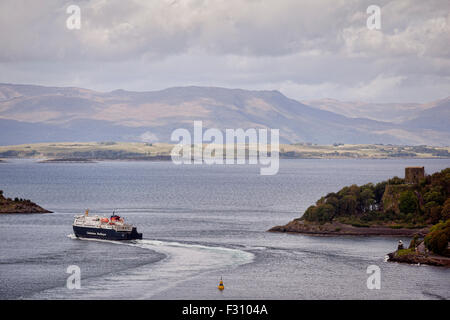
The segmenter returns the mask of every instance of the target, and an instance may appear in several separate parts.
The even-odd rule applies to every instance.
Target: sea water
[[[450,271],[439,267],[410,265],[385,262],[385,255],[396,249],[397,237],[320,237],[266,232],[272,226],[284,224],[299,216],[319,198],[346,185],[381,181],[396,175],[402,177],[406,166],[424,166],[428,174],[450,166],[450,160],[281,160],[278,175],[261,177],[258,166],[244,165],[209,166],[205,165],[175,165],[169,162],[38,163],[32,160],[13,160],[0,164],[0,187],[7,197],[28,198],[55,213],[30,215],[0,215],[0,299],[320,299],[450,299]],[[114,210],[144,233],[144,239],[126,242],[74,239],[71,225],[75,214],[82,214],[87,207],[94,214],[110,215]],[[381,289],[367,289],[368,265],[378,265],[381,270]],[[66,283],[69,276],[66,269],[72,265],[80,266],[81,289],[68,290]],[[222,276],[226,289],[220,292],[216,286]],[[401,238],[407,244],[409,239]]]

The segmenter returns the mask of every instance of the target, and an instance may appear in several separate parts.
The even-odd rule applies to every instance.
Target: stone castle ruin
[[[406,167],[405,170],[405,183],[410,184],[415,184],[419,183],[420,180],[425,178],[424,166],[421,167]]]
[[[383,195],[382,200],[384,211],[392,211],[398,214],[400,213],[399,206],[399,198],[401,193],[407,191],[414,191],[415,185],[419,183],[421,179],[425,179],[425,173],[423,165],[422,167],[405,167],[405,175],[404,184],[387,184]]]

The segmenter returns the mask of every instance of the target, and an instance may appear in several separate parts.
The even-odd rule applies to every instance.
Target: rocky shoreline
[[[304,234],[308,235],[331,236],[343,235],[358,236],[400,236],[411,237],[416,234],[420,236],[425,236],[429,231],[429,227],[417,229],[399,228],[394,228],[387,226],[380,226],[358,227],[333,221],[330,223],[319,224],[319,223],[308,222],[298,219],[296,219],[283,226],[276,226],[268,230],[270,232],[280,232]]]
[[[385,236],[412,237],[414,236],[423,237],[429,232],[429,228],[413,229],[402,228],[400,229],[395,229],[383,226],[357,227],[337,222],[323,224],[309,223],[299,219],[295,219],[286,225],[273,227],[267,231],[272,232],[281,232],[314,236]],[[412,264],[420,265],[420,264],[446,267],[450,267],[450,257],[441,256],[427,251],[423,244],[416,250],[406,249],[393,252],[388,254],[388,262],[394,262]]]
[[[421,253],[413,252],[406,254],[399,254],[399,250],[388,254],[389,260],[387,261],[394,262],[413,264],[423,264],[437,266],[450,267],[450,258],[441,256],[434,254],[425,254]]]
[[[3,191],[0,190],[0,214],[24,214],[47,213],[52,213],[52,211],[46,210],[30,200],[25,199],[21,199],[15,198],[14,200],[10,198],[5,198],[3,195]]]

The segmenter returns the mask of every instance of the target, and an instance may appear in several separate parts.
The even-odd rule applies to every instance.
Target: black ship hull
[[[142,233],[138,233],[135,227],[133,227],[131,232],[119,232],[112,229],[106,229],[89,227],[73,226],[74,233],[76,237],[87,238],[92,238],[108,240],[127,240],[142,239]]]

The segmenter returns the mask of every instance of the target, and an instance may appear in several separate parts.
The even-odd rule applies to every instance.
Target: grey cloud
[[[444,96],[450,87],[450,3],[438,0],[424,2],[417,0],[378,1],[382,11],[382,31],[371,31],[366,28],[366,9],[373,1],[312,1],[284,0],[276,1],[248,0],[208,1],[204,0],[62,1],[0,1],[0,82],[37,83],[51,85],[74,85],[102,90],[121,88],[132,90],[148,90],[180,85],[206,85],[250,88],[278,89],[295,98],[313,99],[326,97],[377,100],[430,100]],[[68,30],[64,24],[68,16],[65,10],[70,3],[81,6],[82,22],[81,30]]]
[[[384,3],[382,7],[383,32],[372,32],[366,29],[366,1],[302,1],[294,0],[272,1],[246,1],[238,0],[216,1],[187,0],[183,1],[140,0],[126,1],[113,0],[107,1],[96,0],[75,2],[81,7],[82,19],[82,29],[77,31],[66,30],[65,21],[68,16],[64,9],[72,2],[60,1],[26,2],[4,1],[1,6],[1,31],[0,40],[7,45],[0,56],[3,60],[80,58],[97,60],[121,59],[133,57],[161,58],[167,55],[184,53],[195,47],[214,54],[258,55],[277,56],[312,50],[337,53],[341,49],[344,53],[379,54],[448,54],[449,49],[444,40],[449,38],[449,5],[442,1],[425,2],[403,0]]]

